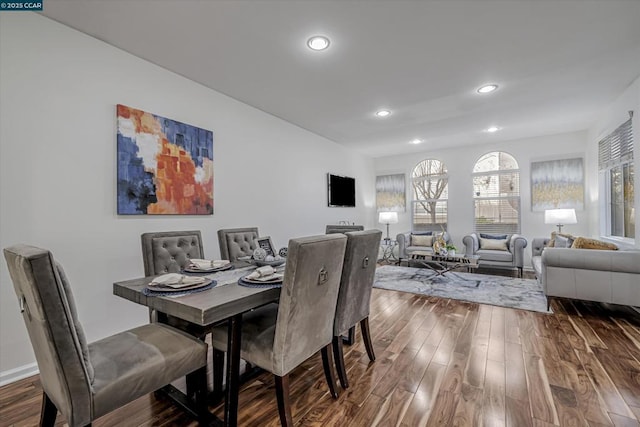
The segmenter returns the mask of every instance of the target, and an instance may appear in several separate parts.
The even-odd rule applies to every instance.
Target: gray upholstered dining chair
[[[71,427],[90,425],[93,420],[144,395],[159,389],[180,377],[187,376],[187,383],[192,385],[192,396],[197,400],[201,421],[208,417],[206,398],[206,367],[207,345],[183,332],[162,324],[146,324],[88,344],[78,318],[71,288],[62,268],[48,250],[26,245],[17,245],[4,249],[4,254],[38,365],[42,387],[44,391],[40,425],[53,426],[58,412],[63,414]]]
[[[241,357],[246,360],[274,374],[280,419],[282,426],[293,426],[289,398],[289,373],[309,357],[321,350],[324,369],[331,395],[337,397],[331,357],[331,345],[334,319],[347,237],[341,233],[293,239],[289,241],[287,261],[279,304],[270,304],[244,314],[242,322]],[[212,333],[212,344],[215,351],[226,351],[228,329],[224,327],[215,327]]]
[[[169,273],[177,273],[189,265],[189,260],[193,258],[200,259],[204,258],[204,254],[201,233],[198,229],[188,231],[167,231],[142,233],[141,242],[145,277]],[[173,326],[187,331],[192,334],[202,337],[207,334],[207,330],[194,330],[194,325],[176,318],[159,319]],[[149,308],[150,321],[158,320],[155,312]]]
[[[204,253],[201,234],[200,230],[194,230],[190,231],[178,231],[150,232],[142,234],[141,239],[143,259],[145,276],[150,276],[168,273],[175,273],[187,267],[191,258],[204,258]]]
[[[220,250],[221,259],[227,259],[231,261],[237,261],[238,257],[251,256],[254,250],[257,246],[257,240],[259,236],[258,227],[245,227],[247,228],[221,229],[217,231]]]
[[[350,225],[338,224],[336,225],[330,224],[326,226],[325,234],[344,233],[351,231],[360,231],[364,230],[364,226],[360,225]]]
[[[348,381],[344,361],[342,345],[342,336],[346,331],[350,331],[350,338],[354,336],[356,324],[360,323],[361,330],[363,339],[368,356],[371,361],[376,361],[370,334],[368,319],[370,308],[370,301],[376,267],[376,260],[381,239],[382,232],[378,230],[366,230],[368,231],[347,232],[347,244],[335,317],[332,343],[335,361],[340,382],[343,388],[348,388]]]

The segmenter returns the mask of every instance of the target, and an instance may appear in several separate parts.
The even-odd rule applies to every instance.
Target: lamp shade
[[[545,224],[559,224],[563,225],[572,224],[577,224],[577,219],[575,209],[551,209],[549,210],[545,210],[545,214],[544,219]]]
[[[398,223],[398,216],[397,212],[380,212],[379,215],[379,223],[388,224],[394,224]]]

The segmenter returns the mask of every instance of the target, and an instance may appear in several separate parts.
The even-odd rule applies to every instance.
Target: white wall
[[[640,76],[612,103],[604,109],[598,121],[588,131],[588,142],[587,157],[592,168],[598,170],[598,142],[604,137],[628,120],[630,110],[635,112],[632,122],[634,139],[635,202],[635,211],[636,237],[633,246],[640,249],[640,230],[638,226],[640,222]],[[601,217],[603,213],[599,192],[598,182],[596,178],[590,185],[592,197],[589,201],[588,207],[590,215],[589,230],[592,235],[598,236],[603,233]]]
[[[473,201],[472,170],[477,160],[484,154],[494,151],[504,151],[510,153],[518,161],[520,170],[521,218],[521,233],[530,241],[535,237],[549,236],[557,227],[544,224],[543,212],[531,212],[530,171],[530,162],[568,158],[585,157],[587,132],[578,132],[554,135],[476,146],[469,146],[449,149],[438,147],[419,153],[374,159],[376,176],[395,173],[406,173],[407,212],[399,214],[399,224],[391,225],[390,234],[394,235],[411,229],[411,201],[412,195],[411,176],[413,168],[421,161],[428,158],[435,158],[445,163],[448,170],[449,179],[448,230],[456,246],[463,251],[462,238],[473,230],[474,208]],[[576,212],[579,224],[565,226],[562,230],[575,235],[586,235],[588,231],[588,210]],[[586,189],[593,176],[592,171],[586,170],[585,185]],[[525,265],[530,267],[530,244],[525,251],[526,256]],[[589,199],[589,194],[584,195]]]
[[[144,275],[139,236],[146,231],[200,229],[203,234],[206,257],[219,256],[216,229],[258,225],[262,235],[270,235],[278,247],[285,246],[290,237],[323,233],[326,224],[347,220],[373,227],[374,185],[373,160],[94,39],[34,13],[5,13],[0,16],[0,166],[0,248],[21,242],[48,248],[64,266],[74,288],[80,318],[90,341],[147,321],[147,309],[112,295],[112,282]],[[213,216],[117,216],[116,211],[116,132],[115,105],[120,103],[214,131],[215,212]],[[17,377],[33,366],[34,358],[4,261],[0,265],[0,383]],[[356,177],[358,208],[327,208],[326,172]]]

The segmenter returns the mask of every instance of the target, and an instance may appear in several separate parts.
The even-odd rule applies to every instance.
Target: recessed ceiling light
[[[307,44],[310,49],[317,51],[319,51],[327,49],[330,43],[329,39],[327,37],[318,35],[312,37],[308,39]]]
[[[422,139],[416,139],[418,138],[411,140],[411,143],[416,145],[421,143],[424,142]]]
[[[379,117],[386,117],[390,115],[391,113],[391,111],[387,110],[380,110],[376,112],[375,115]]]
[[[501,128],[494,126],[492,126],[488,128],[487,127],[486,132],[492,133],[496,132],[501,129]]]
[[[477,89],[477,92],[483,94],[492,92],[498,89],[498,85],[496,84],[488,84],[490,85],[485,85]]]

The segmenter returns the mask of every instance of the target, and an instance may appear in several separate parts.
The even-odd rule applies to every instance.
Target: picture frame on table
[[[277,254],[275,250],[270,236],[264,236],[266,237],[261,237],[257,238],[257,243],[258,247],[263,249],[265,250],[267,255],[275,256]]]

